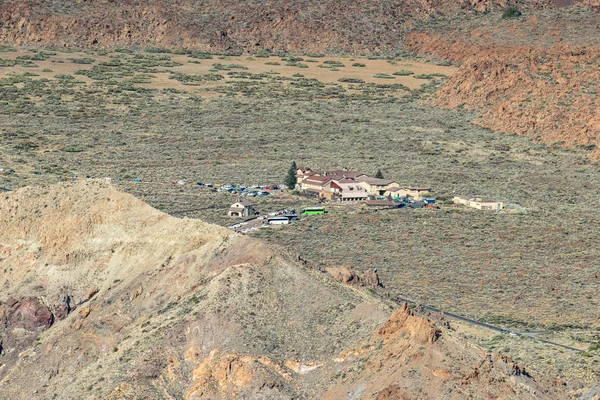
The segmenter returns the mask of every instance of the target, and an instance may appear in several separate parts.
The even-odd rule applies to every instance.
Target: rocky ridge
[[[433,55],[462,65],[431,101],[434,105],[449,108],[465,108],[481,112],[476,123],[497,131],[530,136],[542,142],[580,149],[589,153],[590,158],[597,159],[600,154],[600,144],[597,132],[600,128],[600,117],[596,105],[598,50],[600,43],[597,15],[591,10],[592,4],[588,2],[556,11],[539,14],[532,13],[514,21],[501,21],[497,19],[458,30],[452,30],[442,33],[433,28],[407,34],[406,46],[422,54]]]
[[[366,398],[374,398],[378,400],[393,399],[462,399],[467,398],[504,399],[555,399],[565,395],[552,382],[543,380],[551,389],[545,388],[535,381],[527,371],[505,356],[483,353],[472,346],[441,330],[430,320],[417,316],[404,304],[401,308],[393,313],[385,324],[371,339],[371,347],[366,346],[354,354],[356,361],[346,369],[351,377],[340,383],[334,384],[324,395],[323,399]]]
[[[134,0],[115,2],[104,0],[69,2],[55,0],[51,2],[31,0],[26,2],[8,1],[0,5],[0,41],[24,45],[87,48],[126,47],[149,47],[184,48],[198,51],[253,52],[262,50],[318,53],[349,52],[356,54],[373,54],[396,51],[405,32],[421,22],[443,15],[460,15],[485,12],[518,4],[522,7],[546,8],[553,4],[550,0],[519,1],[515,0],[399,0],[348,2],[329,0],[319,2],[286,0],[265,2],[256,0],[241,2],[230,0],[207,1],[203,0],[182,0],[167,2],[156,0],[142,2]]]
[[[1,291],[0,295],[0,399],[24,399],[227,398],[288,399],[301,397],[348,398],[348,388],[353,388],[359,399],[371,394],[379,398],[436,398],[445,393],[459,399],[466,392],[491,397],[497,392],[514,399],[558,398],[562,389],[543,379],[538,383],[510,360],[489,354],[457,337],[445,322],[439,325],[415,314],[406,306],[390,315],[393,305],[363,289],[336,282],[330,275],[295,262],[285,251],[196,220],[176,219],[160,212],[102,182],[87,181],[40,188],[25,188],[0,197],[0,243]]]

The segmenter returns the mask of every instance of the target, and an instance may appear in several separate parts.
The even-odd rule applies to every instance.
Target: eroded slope
[[[441,15],[458,15],[504,8],[515,3],[537,7],[549,7],[551,0],[512,1],[504,0],[401,0],[346,2],[331,0],[317,2],[282,0],[277,1],[185,0],[168,2],[156,0],[142,2],[133,0],[115,2],[102,0],[73,2],[55,1],[5,2],[0,8],[0,19],[3,23],[0,33],[0,40],[23,45],[28,44],[76,47],[105,46],[159,46],[228,52],[264,50],[321,52],[344,51],[369,54],[396,50],[404,32],[417,22]]]
[[[197,370],[212,351],[242,360],[264,360],[258,364],[248,361],[250,370],[265,368],[269,371],[241,386],[240,393],[285,392],[287,377],[271,366],[289,360],[312,362],[338,353],[358,339],[367,335],[386,317],[387,306],[335,284],[322,273],[303,270],[260,242],[199,221],[176,219],[153,209],[135,198],[98,183],[83,183],[22,190],[4,196],[0,202],[1,234],[2,304],[0,308],[2,350],[0,384],[4,398],[46,398],[56,393],[61,398],[81,398],[82,392],[100,398],[124,382],[135,395],[165,397],[187,393],[192,399],[197,391]]]
[[[589,1],[560,9],[526,12],[518,19],[502,19],[500,13],[466,19],[450,26],[433,24],[427,28],[412,32],[406,36],[406,46],[422,54],[432,55],[463,64],[459,70],[438,93],[432,104],[449,108],[463,108],[480,111],[481,115],[476,123],[497,131],[531,136],[547,143],[555,143],[589,151],[593,159],[598,157],[600,118],[597,105],[598,53],[600,42],[597,8]]]
[[[59,399],[208,398],[346,398],[350,390],[352,398],[464,398],[472,395],[513,399],[560,398],[561,391],[549,382],[546,390],[509,359],[490,355],[456,336],[446,323],[442,329],[404,307],[388,319],[392,306],[367,291],[340,284],[326,274],[294,261],[286,251],[197,220],[175,219],[104,183],[90,181],[24,189],[0,197],[0,267],[2,271],[0,306],[0,399]]]

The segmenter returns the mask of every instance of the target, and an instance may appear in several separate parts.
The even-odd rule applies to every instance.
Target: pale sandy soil
[[[358,78],[370,83],[401,84],[411,89],[417,89],[429,81],[408,76],[395,76],[395,79],[377,78],[372,76],[382,73],[390,75],[397,71],[405,69],[413,72],[417,75],[439,73],[449,76],[455,74],[456,68],[451,66],[438,66],[433,64],[407,60],[395,61],[395,65],[385,60],[370,60],[366,59],[337,57],[313,58],[316,62],[306,62],[311,57],[304,57],[302,64],[308,65],[308,69],[294,66],[286,66],[280,57],[254,58],[248,55],[220,59],[216,56],[211,60],[196,60],[185,55],[172,55],[172,60],[184,64],[176,67],[159,67],[157,68],[193,75],[201,75],[211,73],[211,69],[214,63],[226,64],[240,64],[247,68],[246,72],[257,74],[273,71],[278,72],[278,76],[291,77],[295,74],[301,74],[307,78],[313,78],[325,83],[338,83],[345,87],[350,84],[338,82],[339,78]],[[0,67],[0,77],[6,77],[9,72],[24,73],[28,72],[38,74],[40,78],[54,79],[55,75],[62,74],[74,74],[76,70],[89,69],[99,63],[111,60],[109,55],[102,56],[80,52],[81,53],[58,53],[47,60],[41,61],[32,61],[39,67]],[[171,73],[152,73],[152,83],[148,84],[139,83],[135,85],[158,89],[165,89],[170,88],[187,91],[205,96],[210,95],[219,95],[209,90],[228,81],[241,80],[228,77],[225,71],[218,71],[227,79],[223,81],[205,83],[200,86],[190,86],[173,79],[169,79]],[[317,66],[328,60],[341,61],[346,67],[339,67],[337,72]],[[34,53],[24,50],[20,50],[16,52],[8,52],[0,53],[0,58],[9,59],[15,59],[19,56]],[[76,64],[68,59],[73,58],[83,58],[83,57],[96,59],[93,64]],[[77,74],[76,79],[92,84],[93,80]],[[367,67],[355,67],[351,65],[356,62],[363,63]],[[267,62],[279,62],[281,65],[268,65]],[[199,65],[189,61],[200,61]],[[53,72],[42,72],[48,68]],[[241,71],[239,68],[231,71]]]

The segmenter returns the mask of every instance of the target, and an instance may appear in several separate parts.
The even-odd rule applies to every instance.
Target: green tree
[[[285,180],[285,184],[290,190],[294,189],[297,183],[297,178],[296,174],[297,170],[298,169],[295,161],[293,161],[288,172]]]
[[[384,177],[380,169],[379,169],[376,174],[375,177],[376,178],[380,179],[384,179]]]

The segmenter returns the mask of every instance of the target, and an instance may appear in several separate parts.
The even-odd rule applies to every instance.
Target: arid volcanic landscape
[[[404,308],[391,314],[392,304],[374,294],[344,286],[325,274],[293,261],[287,252],[203,222],[173,218],[103,183],[90,182],[20,190],[1,199],[2,225],[12,227],[2,232],[3,291],[14,296],[0,304],[0,316],[3,323],[2,398],[214,398],[290,398],[305,397],[343,399],[353,392],[380,398],[399,398],[394,392],[411,399],[417,396],[460,398],[466,393],[513,398],[551,398],[565,389],[548,379],[545,388],[507,357],[492,356],[460,339],[449,329],[443,329]]]
[[[600,131],[597,97],[600,60],[600,2],[589,0],[429,0],[339,1],[130,0],[26,1],[0,1],[0,399],[356,399],[396,400],[447,399],[565,399],[600,400]]]

